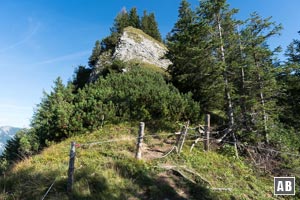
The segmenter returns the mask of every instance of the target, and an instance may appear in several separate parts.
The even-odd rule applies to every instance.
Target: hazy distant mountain
[[[21,129],[19,128],[7,126],[2,126],[4,127],[0,127],[0,153],[1,155],[3,151],[6,143],[9,139],[13,138],[17,131]]]

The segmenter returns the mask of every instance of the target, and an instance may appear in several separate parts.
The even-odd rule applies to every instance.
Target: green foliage
[[[235,158],[235,150],[234,146],[228,144],[224,144],[220,150],[219,149],[219,153],[228,157]]]
[[[130,11],[129,16],[129,26],[131,26],[135,28],[140,28],[141,24],[140,23],[140,17],[138,15],[137,10],[134,6]]]
[[[114,21],[114,24],[112,28],[111,27],[111,32],[118,33],[122,33],[124,28],[127,28],[125,27],[130,26],[129,17],[128,13],[125,7],[123,7],[121,11],[116,17]]]
[[[84,66],[77,66],[79,67],[75,69],[77,70],[75,70],[73,79],[72,84],[74,85],[75,89],[83,88],[85,85],[85,84],[89,82],[91,71],[92,73],[92,69],[88,68],[87,68]]]
[[[17,132],[15,136],[6,143],[5,149],[3,153],[0,158],[0,171],[3,172],[12,164],[17,161],[21,160],[36,153],[39,149],[39,143],[38,138],[35,133],[32,129],[21,129],[21,130]]]
[[[300,79],[300,44],[299,40],[295,39],[288,47],[286,51],[286,56],[288,57],[288,61],[280,68],[280,73],[278,73],[277,79],[280,84],[282,88],[282,92],[279,96],[278,101],[278,105],[282,108],[279,116],[281,121],[286,125],[292,127],[298,131],[300,130],[300,124],[299,126],[300,116],[300,87],[299,83]]]
[[[111,35],[108,36],[101,41],[101,52],[104,52],[110,50],[111,50],[113,53],[118,42],[120,34],[116,32],[112,32]]]
[[[91,68],[95,68],[96,65],[98,60],[101,53],[101,44],[99,40],[97,40],[95,44],[95,47],[93,49],[92,54],[89,58],[89,59],[88,63]]]
[[[234,15],[238,12],[237,9],[230,9],[225,0],[219,1],[200,1],[200,4],[196,11],[191,10],[189,3],[185,0],[182,0],[179,9],[179,17],[172,30],[167,38],[167,43],[169,51],[168,57],[173,63],[169,68],[173,83],[182,93],[192,92],[193,98],[200,103],[202,115],[208,113],[212,114],[212,123],[221,126],[227,123],[229,127],[234,126],[235,131],[242,140],[248,140],[250,133],[256,132],[257,143],[264,136],[267,142],[267,137],[271,130],[272,125],[278,123],[278,109],[276,102],[280,88],[275,79],[278,70],[274,67],[276,51],[272,51],[267,44],[267,40],[271,37],[278,34],[282,27],[273,22],[270,22],[270,18],[263,19],[256,14],[252,14],[248,20],[244,21],[235,20]],[[239,31],[238,27],[243,27]]]
[[[152,37],[158,41],[162,41],[161,35],[159,31],[157,22],[156,21],[154,13],[147,14],[147,11],[144,11],[143,18],[142,16],[141,23],[141,28],[144,32]]]
[[[285,54],[288,58],[288,62],[291,63],[298,63],[299,65],[300,61],[300,40],[296,39],[294,39],[289,45],[286,50]],[[300,30],[298,33],[300,34]]]
[[[76,79],[74,80],[76,92],[74,92],[74,86],[69,83],[66,87],[59,78],[55,81],[53,91],[49,94],[45,93],[41,103],[39,104],[32,121],[32,127],[39,141],[41,147],[47,146],[53,142],[57,142],[74,135],[96,130],[102,127],[105,122],[113,123],[122,121],[139,120],[147,121],[151,120],[168,121],[190,120],[193,122],[199,121],[199,105],[193,101],[190,94],[182,95],[179,92],[174,86],[167,84],[162,73],[156,72],[149,69],[144,69],[137,64],[132,66],[117,60],[103,70],[102,75],[96,82],[85,85],[80,72],[85,75],[85,68],[81,66],[78,70]],[[20,142],[25,149],[22,150],[26,152],[28,141],[23,138]],[[121,73],[124,68],[130,72]],[[87,76],[82,77],[87,78]]]
[[[90,85],[79,92],[80,96],[76,105],[77,106],[82,105],[82,102],[94,102],[89,108],[81,109],[82,113],[78,115],[83,117],[85,112],[89,115],[94,114],[88,118],[97,120],[97,116],[108,115],[106,119],[113,119],[113,111],[117,117],[124,120],[180,120],[189,118],[195,122],[197,119],[199,107],[196,103],[192,101],[190,95],[181,96],[177,89],[172,86],[167,84],[161,74],[150,71],[152,70],[143,69],[139,67],[133,67],[126,74],[115,73],[117,74],[111,73],[106,76],[106,78],[99,78],[95,83]],[[101,109],[96,112],[95,108]],[[121,67],[116,63],[117,68]],[[108,109],[104,109],[107,105]],[[98,124],[94,122],[90,124]],[[109,114],[106,112],[110,110]]]
[[[129,66],[128,65],[128,64],[120,60],[113,60],[111,64],[104,66],[102,70],[99,75],[100,75],[104,77],[105,77],[109,74],[114,73],[120,73],[124,71],[122,70],[127,70]]]
[[[73,134],[72,129],[72,124],[71,118],[73,113],[74,105],[72,104],[74,96],[73,91],[73,87],[70,83],[68,86],[64,86],[61,79],[58,77],[54,83],[53,91],[50,94],[44,93],[44,96],[35,113],[34,114],[32,122],[32,126],[36,132],[37,135],[42,146],[45,146],[47,140],[52,141],[59,141],[63,138],[68,137]]]
[[[200,102],[202,114],[209,113],[215,114],[221,120],[224,116],[223,106],[224,108],[224,87],[222,75],[222,67],[216,60],[213,41],[211,38],[211,28],[203,22],[198,20],[199,16],[198,17],[194,11],[192,11],[188,2],[183,0],[180,5],[179,10],[179,17],[167,39],[167,45],[169,49],[168,58],[174,63],[169,68],[173,84],[183,92],[192,92],[194,99]]]
[[[273,144],[274,142],[275,146],[279,146],[284,151],[293,152],[297,153],[295,152],[299,151],[300,144],[299,133],[292,128],[286,128],[288,127],[281,125],[283,124],[280,124],[275,127],[274,127],[271,136],[270,134]]]
[[[148,161],[136,161],[133,157],[136,145],[137,124],[131,126],[124,124],[112,126],[106,126],[99,131],[70,138],[63,142],[52,146],[32,158],[16,164],[11,172],[7,173],[5,177],[0,177],[0,199],[39,199],[45,194],[51,183],[55,180],[54,184],[47,196],[48,199],[69,199],[66,191],[69,145],[71,141],[75,141],[79,144],[100,140],[106,141],[115,138],[132,138],[132,140],[106,143],[88,148],[76,148],[76,154],[74,186],[72,195],[73,199],[163,199],[183,199],[181,191],[184,191],[185,199],[220,199],[225,200],[234,199],[273,199],[269,196],[273,190],[273,178],[269,176],[263,177],[258,175],[242,161],[237,160],[212,152],[204,152],[197,147],[191,152],[185,147],[180,155],[174,153],[165,158]],[[211,187],[218,188],[232,188],[231,192],[221,192],[210,190],[207,185],[203,183],[202,179],[183,170],[183,168],[192,170],[211,183]],[[160,168],[160,166],[177,166],[180,171],[197,183],[191,183],[186,179],[174,172]],[[148,131],[146,123],[146,135],[159,134],[161,133]],[[161,148],[155,144],[154,149]]]
[[[246,67],[243,67],[244,77],[243,85],[237,90],[240,95],[241,102],[239,106],[243,110],[240,114],[240,122],[241,126],[246,127],[246,131],[257,130],[260,135],[264,135],[266,137],[271,131],[273,124],[279,123],[277,117],[279,111],[277,105],[276,107],[277,95],[280,90],[279,84],[276,81],[275,77],[277,73],[277,70],[274,65],[276,51],[272,51],[266,43],[267,39],[278,34],[282,27],[273,22],[270,21],[270,18],[262,19],[257,13],[253,13],[246,23],[245,27],[241,32],[240,38],[242,51],[242,63]]]

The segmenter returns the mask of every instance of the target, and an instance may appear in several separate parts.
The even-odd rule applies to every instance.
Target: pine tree
[[[161,42],[162,40],[161,35],[159,31],[157,22],[156,21],[154,13],[150,13],[149,16],[145,10],[142,18],[141,21],[141,28],[144,32],[152,37],[157,40]]]
[[[224,97],[226,101],[226,108],[228,123],[229,130],[233,129],[235,125],[234,109],[233,100],[233,93],[235,90],[234,86],[231,80],[235,74],[228,73],[236,71],[234,70],[232,63],[234,60],[230,59],[233,58],[232,53],[235,52],[236,46],[236,36],[235,27],[237,23],[232,16],[237,13],[237,10],[235,9],[230,10],[228,5],[225,0],[218,1],[210,0],[204,0],[200,1],[200,5],[198,11],[199,21],[205,24],[210,32],[207,36],[210,39],[212,48],[212,52],[214,52],[214,56],[215,60],[214,67],[218,73],[221,72],[221,76],[223,80],[224,92]]]
[[[285,54],[288,58],[289,63],[295,63],[300,64],[300,40],[296,39],[294,39],[288,46],[286,51]],[[298,33],[300,34],[300,30]]]
[[[141,19],[141,31],[142,29],[145,33],[146,31],[149,27],[149,20],[148,15],[146,10],[144,10],[143,15]]]
[[[92,73],[92,69],[90,68],[85,67],[87,66],[77,66],[79,67],[75,69],[77,70],[75,70],[73,79],[72,83],[77,91],[80,88],[82,88],[89,82],[90,78],[90,74]]]
[[[114,21],[114,24],[112,28],[111,27],[111,32],[114,33],[122,33],[124,28],[128,27],[129,25],[130,27],[129,17],[128,13],[125,7],[123,7],[121,11],[116,17]]]
[[[64,86],[60,77],[55,80],[53,90],[50,94],[45,93],[41,103],[38,106],[38,108],[34,114],[33,120],[31,125],[34,129],[41,145],[43,146],[47,145],[47,141],[59,141],[72,135],[74,132],[71,131],[73,128],[71,120],[73,113],[73,104],[72,102],[74,97],[73,93],[73,88],[72,84],[67,85],[69,86]]]
[[[212,55],[212,49],[207,36],[209,33],[208,27],[203,23],[196,22],[196,14],[191,10],[190,5],[186,0],[183,0],[180,5],[179,10],[179,18],[171,32],[167,37],[167,44],[169,51],[168,58],[174,63],[168,68],[172,76],[172,81],[175,86],[180,89],[180,91],[185,93],[192,92],[194,99],[200,102],[202,114],[209,113],[214,113],[219,116],[223,116],[222,112],[223,106],[223,94],[219,92],[223,90],[222,81],[219,76],[220,74],[214,66]]]
[[[161,35],[159,31],[157,22],[156,21],[154,13],[151,13],[149,16],[149,33],[147,33],[155,39],[159,41],[162,41]]]
[[[241,33],[243,46],[243,51],[245,55],[245,59],[247,79],[248,85],[247,83],[248,92],[247,90],[248,113],[251,115],[252,129],[257,130],[263,135],[265,142],[269,143],[269,124],[274,124],[276,120],[277,116],[275,97],[279,90],[278,85],[275,80],[276,70],[274,66],[274,54],[277,51],[271,51],[266,41],[271,37],[279,33],[282,28],[281,25],[277,25],[273,22],[270,22],[270,18],[263,19],[255,12],[248,21],[245,28]]]
[[[88,63],[91,69],[95,68],[96,65],[98,61],[99,57],[101,53],[101,44],[99,40],[97,40],[95,44],[95,47],[93,49],[92,54],[89,58],[89,59]]]
[[[131,9],[129,15],[129,25],[135,28],[141,29],[140,28],[140,19],[137,13],[137,9],[135,7]]]
[[[241,137],[252,131],[257,131],[263,135],[266,142],[268,142],[268,123],[276,119],[275,107],[273,94],[277,92],[277,87],[273,62],[274,60],[274,54],[266,44],[267,39],[278,33],[281,27],[262,19],[253,17],[249,20],[251,23],[244,25],[244,22],[235,20],[233,17],[237,12],[236,8],[231,10],[225,0],[220,1],[208,0],[200,1],[200,5],[197,11],[197,15],[193,14],[187,1],[182,0],[179,10],[179,18],[170,34],[167,36],[167,42],[170,52],[168,56],[174,64],[169,69],[172,76],[173,83],[183,92],[192,91],[194,99],[200,102],[202,112],[215,114],[220,117],[227,112],[227,132],[239,133]],[[245,27],[241,32],[237,29],[241,23]],[[236,134],[232,134],[233,140]],[[223,119],[219,122],[224,123]]]
[[[300,80],[300,40],[294,39],[288,46],[285,54],[288,60],[282,67],[282,71],[277,78],[283,89],[283,93],[278,100],[279,105],[282,109],[279,116],[281,121],[287,126],[292,127],[298,131],[300,130],[300,124],[299,126],[300,116],[300,84],[299,86]]]

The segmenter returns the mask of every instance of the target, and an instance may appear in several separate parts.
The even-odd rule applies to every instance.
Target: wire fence
[[[57,177],[56,177],[46,192],[42,198],[42,200],[44,200],[54,185],[54,184],[56,181]]]
[[[124,138],[96,141],[84,143],[78,143],[72,142],[71,145],[70,158],[68,176],[68,188],[72,191],[72,187],[74,179],[73,174],[74,176],[75,147],[80,148],[106,144],[115,143],[123,141],[136,141],[137,149],[135,159],[141,159],[142,145],[144,139],[149,138],[157,138],[167,136],[167,138],[171,137],[175,137],[174,143],[172,147],[168,150],[166,152],[162,152],[162,156],[155,156],[150,159],[160,159],[168,157],[172,152],[176,151],[179,155],[186,140],[187,141],[193,141],[190,152],[194,147],[199,141],[203,142],[205,151],[209,151],[209,144],[214,143],[220,144],[220,142],[224,144],[232,144],[235,148],[237,159],[238,157],[238,153],[237,146],[244,147],[253,148],[275,153],[280,154],[285,154],[291,156],[300,157],[300,154],[289,152],[258,146],[251,145],[237,141],[233,136],[233,141],[229,140],[225,140],[226,136],[231,133],[232,129],[228,128],[220,131],[210,131],[209,123],[205,126],[199,125],[195,127],[189,127],[189,121],[185,124],[181,124],[181,131],[173,133],[154,134],[144,135],[144,127],[145,123],[141,122],[139,132],[137,137]],[[56,178],[46,192],[42,199],[44,200],[52,188],[56,180]],[[210,133],[215,134],[226,133],[220,138],[210,137]],[[190,130],[196,131],[192,134],[187,132]],[[69,191],[67,192],[73,192]]]
[[[83,143],[76,143],[76,147],[89,147],[97,145],[102,145],[102,144],[118,142],[125,141],[129,141],[148,138],[152,138],[166,136],[174,136],[179,135],[179,132],[174,132],[176,133],[157,134],[145,135],[142,137],[125,138],[121,139],[115,139],[98,141]],[[300,157],[300,154],[290,153],[292,152],[281,151],[274,149],[257,146],[246,144],[248,143],[237,142],[226,140],[222,140],[221,143],[234,144],[241,145],[247,147],[254,148],[271,152],[299,157]],[[217,141],[221,139],[219,138],[210,137],[209,139],[203,138],[197,138],[201,140],[197,140],[200,141],[204,141],[208,140],[212,143],[215,141]],[[170,154],[170,152],[174,151],[174,149],[179,149],[175,146],[173,146],[169,153],[162,157],[165,157]],[[226,131],[227,130],[223,130],[221,131],[217,131],[209,132],[216,134],[221,133]],[[193,136],[199,136],[199,134],[188,134],[188,136],[186,137]],[[186,139],[186,141],[194,141],[197,139],[193,139],[189,138],[190,139]],[[188,128],[191,130],[195,130],[195,128]]]

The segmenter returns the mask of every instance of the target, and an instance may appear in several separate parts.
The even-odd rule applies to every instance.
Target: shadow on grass
[[[7,177],[0,178],[0,199],[28,199],[33,200],[38,199],[42,199],[53,182],[54,182],[53,186],[47,195],[45,199],[57,199],[61,200],[68,199],[76,199],[80,200],[89,199],[117,199],[111,191],[107,184],[107,180],[102,176],[93,172],[92,168],[85,168],[81,170],[75,171],[75,180],[73,188],[73,193],[69,195],[67,193],[67,170],[60,171],[49,171],[41,173],[37,173],[34,168],[27,168],[18,171]]]
[[[85,200],[96,200],[107,199],[111,200],[124,199],[166,199],[173,200],[196,199],[217,199],[203,186],[199,184],[186,183],[183,179],[175,180],[176,184],[170,184],[168,175],[166,180],[160,178],[148,167],[146,163],[134,160],[120,159],[115,162],[111,167],[111,173],[117,173],[120,180],[107,179],[102,175],[102,171],[96,170],[86,166],[75,171],[75,180],[73,188],[73,192],[69,197],[66,191],[67,185],[67,169],[52,170],[37,173],[35,168],[30,168],[22,169],[4,178],[0,178],[0,199],[28,199],[32,200],[37,199],[41,199],[45,194],[55,179],[55,182],[45,199],[58,199],[62,200],[66,199]],[[178,188],[183,188],[190,195],[183,195],[178,192]]]
[[[143,192],[143,193],[139,194],[135,194],[135,197],[139,199],[168,199],[172,200],[197,199],[202,199],[206,200],[211,199],[218,199],[217,196],[213,195],[207,188],[200,184],[194,184],[186,181],[181,178],[180,181],[176,180],[176,184],[170,184],[170,182],[165,179],[158,178],[155,174],[148,170],[145,163],[139,162],[132,160],[133,161],[116,162],[116,166],[120,174],[124,178],[129,178],[134,180],[134,181]],[[183,188],[190,194],[184,195],[178,193],[178,187]],[[170,179],[172,178],[170,175]]]
[[[57,198],[58,199],[68,199],[65,192],[66,184],[66,178],[60,178],[61,171],[54,171],[50,170],[46,172],[40,173],[41,172],[36,172],[34,168],[25,168],[27,169],[22,169],[6,177],[1,176],[0,181],[0,192],[1,194],[0,199],[33,199],[31,200],[37,199],[41,199],[46,193],[52,183],[54,182],[54,184],[47,196],[47,198],[51,197],[53,199]]]
[[[70,199],[86,200],[91,199],[101,199],[115,199],[114,194],[110,192],[109,193],[110,189],[107,182],[106,178],[99,174],[95,172],[95,170],[88,167],[83,168],[85,169],[81,169],[76,172],[74,177],[75,181],[73,190],[73,194],[72,194]]]

